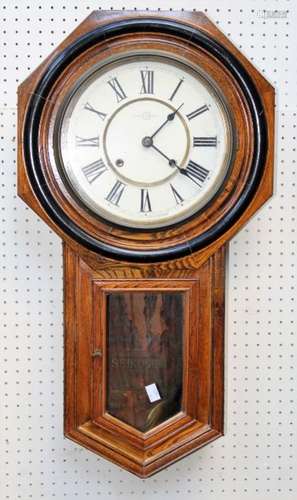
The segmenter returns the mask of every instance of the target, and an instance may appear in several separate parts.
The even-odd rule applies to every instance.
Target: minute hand
[[[183,105],[185,103],[182,103],[174,112],[169,114],[167,117],[167,118],[161,125],[151,136],[150,136],[152,140],[157,134],[168,122],[173,120],[176,114]]]

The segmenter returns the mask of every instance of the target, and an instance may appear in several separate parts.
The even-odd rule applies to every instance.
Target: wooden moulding
[[[108,258],[139,262],[168,260],[183,257],[187,260],[193,251],[203,261],[232,236],[272,194],[274,123],[274,90],[263,77],[210,21],[201,13],[185,13],[123,12],[117,13],[95,12],[63,43],[56,50],[19,88],[19,152],[18,156],[19,174],[18,191],[27,203],[73,247],[80,251],[80,243]],[[184,223],[159,231],[128,231],[111,224],[93,215],[79,204],[63,181],[53,153],[53,124],[60,105],[78,77],[94,64],[111,55],[120,55],[130,50],[148,48],[169,52],[173,56],[182,57],[203,69],[219,87],[224,95],[234,123],[236,155],[224,187],[204,210]],[[238,215],[230,219],[231,210],[245,199],[245,193],[251,183],[255,158],[255,124],[251,116],[251,107],[232,71],[207,50],[192,42],[190,33],[184,38],[159,32],[124,33],[91,46],[66,66],[52,85],[38,123],[38,162],[39,180],[32,178],[32,171],[26,163],[29,159],[25,122],[31,96],[39,89],[38,82],[47,72],[54,59],[65,52],[70,43],[76,42],[79,37],[98,27],[103,27],[111,22],[130,21],[134,19],[141,21],[151,18],[167,23],[177,21],[187,29],[196,28],[202,37],[207,36],[234,57],[251,84],[260,100],[258,115],[259,120],[265,119],[266,132],[256,138],[264,144],[260,176],[254,184],[254,188]],[[44,203],[49,196],[59,209],[62,219],[58,220]],[[45,181],[49,193],[41,196],[39,191]],[[74,225],[86,234],[86,240],[73,230]],[[225,229],[217,232],[217,237],[210,236],[218,226]]]
[[[104,42],[93,47],[67,68],[55,84],[49,97],[49,101],[42,116],[40,126],[40,150],[39,154],[47,183],[54,197],[69,217],[73,221],[94,237],[99,234],[101,240],[108,244],[123,248],[140,250],[144,248],[150,250],[166,248],[187,241],[211,228],[217,221],[222,219],[228,210],[237,202],[241,195],[252,166],[251,160],[253,155],[253,131],[249,112],[244,97],[230,74],[224,67],[202,50],[195,49],[174,37],[149,34],[144,37],[144,35],[135,34],[127,36],[121,36],[120,40]],[[111,54],[119,56],[129,52],[145,50],[149,47],[153,51],[165,52],[176,58],[185,58],[194,65],[199,65],[212,79],[220,89],[226,100],[226,104],[234,124],[236,155],[224,187],[211,203],[197,216],[172,227],[156,231],[127,231],[100,219],[84,208],[61,179],[61,172],[56,163],[54,143],[54,125],[57,121],[57,116],[70,90],[74,86],[76,81],[92,67],[104,60]],[[245,134],[239,134],[240,130],[245,130]]]
[[[190,452],[195,450],[223,434],[224,311],[224,246],[198,269],[190,274],[173,273],[169,280],[166,274],[156,279],[148,279],[149,267],[143,269],[142,276],[135,279],[133,275],[117,279],[116,271],[112,280],[103,272],[93,270],[75,253],[64,244],[65,303],[65,435],[141,477],[147,477]],[[183,373],[183,397],[181,411],[147,432],[142,432],[109,414],[105,404],[108,387],[106,374],[107,368],[106,336],[107,324],[103,305],[104,294],[113,290],[180,291],[186,295]],[[100,349],[102,356],[91,356]]]

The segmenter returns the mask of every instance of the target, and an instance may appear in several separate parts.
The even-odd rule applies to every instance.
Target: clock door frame
[[[178,422],[180,427],[182,421],[188,422],[190,417],[198,420],[197,407],[198,388],[194,377],[194,399],[191,389],[191,374],[195,372],[199,359],[198,355],[199,293],[199,279],[190,280],[178,279],[162,279],[151,279],[101,280],[93,280],[93,338],[92,403],[93,422],[108,429],[117,431],[119,427],[133,436],[141,442],[145,442],[147,438],[156,435],[165,428],[169,433],[173,423]],[[183,327],[180,333],[182,348],[182,394],[180,411],[170,418],[146,432],[142,432],[133,426],[112,415],[108,408],[108,396],[110,389],[108,379],[108,364],[110,364],[108,344],[109,331],[109,322],[108,299],[119,294],[125,301],[132,293],[134,297],[133,305],[137,305],[137,298],[140,294],[150,296],[154,294],[159,297],[177,294],[182,301],[182,315]],[[142,356],[142,352],[129,348],[117,354],[120,361],[124,355],[129,362],[137,361],[137,357]],[[160,315],[166,313],[166,305],[163,305],[163,312],[160,308],[157,312],[153,329],[162,330]],[[131,328],[135,328],[136,319],[143,321],[145,313],[138,311],[139,318],[130,319]],[[147,345],[144,354],[148,354],[148,359],[153,360],[154,352]],[[114,337],[119,337],[121,333],[118,327],[114,333]],[[137,376],[137,370],[132,369],[131,378]],[[137,331],[136,336],[145,332]],[[143,385],[143,394],[145,394],[145,385]],[[122,369],[122,376],[124,376],[125,369]],[[158,334],[152,337],[156,340]],[[145,371],[144,367],[138,371]],[[151,382],[156,382],[152,378]]]

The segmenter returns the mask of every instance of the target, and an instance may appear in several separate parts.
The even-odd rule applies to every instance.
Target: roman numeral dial
[[[121,85],[116,77],[108,81],[108,84],[112,89],[113,90],[116,97],[116,99],[118,103],[122,101],[123,99],[127,98],[127,96],[124,91]]]
[[[193,146],[196,147],[217,147],[217,137],[194,137],[193,140]]]
[[[83,205],[107,222],[121,226],[126,230],[161,230],[176,224],[181,225],[190,217],[195,217],[214,196],[229,172],[229,158],[233,158],[231,149],[233,142],[231,120],[217,88],[211,88],[211,82],[206,82],[199,72],[182,61],[174,60],[173,52],[166,56],[162,53],[151,54],[149,46],[136,53],[125,56],[124,52],[99,67],[91,68],[75,89],[66,104],[62,119],[60,149],[61,161],[70,184]]]
[[[207,169],[191,160],[190,160],[188,164],[186,169],[182,171],[183,174],[200,187],[201,187],[207,178],[210,172]]]
[[[86,178],[89,184],[91,184],[99,178],[103,173],[107,171],[107,167],[102,159],[97,160],[99,161],[95,161],[83,167],[82,166],[82,171]]]
[[[181,204],[184,200],[184,199],[177,190],[171,183],[170,186],[170,187],[174,198],[177,205]]]
[[[106,197],[106,200],[114,205],[118,206],[121,198],[125,189],[126,185],[121,182],[122,181],[117,180],[116,182],[109,193]]]
[[[99,110],[94,107],[88,102],[87,102],[84,107],[84,109],[88,111],[97,115],[101,120],[105,120],[107,114]]]
[[[144,213],[150,212],[152,211],[150,198],[148,189],[141,189],[141,196],[140,211]]]
[[[150,70],[141,70],[141,80],[142,82],[140,94],[154,94],[154,71]]]
[[[178,83],[174,89],[169,99],[170,101],[174,101],[173,100],[175,97],[177,93],[184,81],[183,77]]]
[[[76,136],[75,139],[75,143],[77,147],[99,147],[99,137],[84,138],[79,136]]]
[[[204,113],[210,110],[208,105],[204,105],[194,110],[188,114],[187,113],[187,117],[190,121],[191,120]]]

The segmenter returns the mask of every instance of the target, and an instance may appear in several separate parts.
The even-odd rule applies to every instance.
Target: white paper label
[[[145,386],[145,390],[146,390],[148,397],[151,403],[152,403],[161,399],[161,397],[157,387],[155,383]]]

